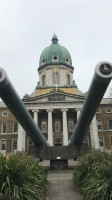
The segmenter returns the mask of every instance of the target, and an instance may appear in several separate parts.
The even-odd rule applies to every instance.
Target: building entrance
[[[54,146],[62,146],[62,139],[59,137],[55,138],[54,139]]]

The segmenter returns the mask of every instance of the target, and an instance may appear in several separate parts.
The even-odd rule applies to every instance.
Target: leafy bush
[[[47,170],[41,166],[39,164],[37,160],[33,158],[28,157],[24,155],[18,154],[13,155],[4,157],[1,153],[0,155],[0,193],[1,193],[7,197],[8,195],[9,199],[12,199],[31,200],[43,200],[46,188],[47,180]]]
[[[74,182],[79,188],[81,193],[84,197],[87,200],[112,200],[112,153],[103,152],[97,151],[93,152],[89,155],[88,153],[87,155],[80,159],[79,163],[75,168],[73,172],[73,178]]]

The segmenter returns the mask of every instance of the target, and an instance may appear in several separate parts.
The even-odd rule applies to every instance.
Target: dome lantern
[[[58,39],[56,35],[54,33],[54,36],[52,38],[52,44],[57,44],[58,43]]]

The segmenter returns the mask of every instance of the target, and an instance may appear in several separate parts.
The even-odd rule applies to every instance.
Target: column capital
[[[63,111],[61,112],[66,111],[67,113],[68,109],[64,108],[60,110]]]
[[[39,110],[37,109],[38,110],[34,109],[36,110],[32,110],[32,112],[37,112],[38,114]]]
[[[81,111],[83,109],[79,108],[76,108],[75,111]]]
[[[45,111],[50,112],[48,111],[53,112],[53,109],[48,109]]]

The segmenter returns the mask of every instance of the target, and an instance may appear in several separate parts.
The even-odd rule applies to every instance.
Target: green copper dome
[[[44,49],[41,54],[39,63],[39,67],[40,69],[43,65],[43,67],[47,65],[54,64],[52,65],[57,64],[63,64],[69,67],[72,67],[72,62],[70,54],[68,50],[64,47],[58,44],[58,39],[56,35],[54,33],[54,36],[52,38],[52,44]]]

